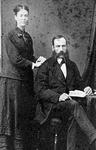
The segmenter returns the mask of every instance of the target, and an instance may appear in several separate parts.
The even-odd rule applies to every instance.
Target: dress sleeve
[[[20,53],[20,51],[18,47],[17,48],[15,44],[14,43],[13,41],[12,43],[12,41],[8,35],[5,37],[5,45],[7,53],[8,56],[12,64],[18,67],[24,68],[31,67],[32,67],[32,61],[29,60],[23,57]]]
[[[30,57],[31,61],[35,63],[37,59],[34,55],[34,54],[33,41],[30,35],[27,33],[29,41],[31,41],[27,43],[29,44],[27,45],[29,45],[30,42],[30,44],[30,49],[31,47],[30,53]]]

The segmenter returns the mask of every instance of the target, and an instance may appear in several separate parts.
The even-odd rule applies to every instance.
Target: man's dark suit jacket
[[[36,59],[33,55],[34,51],[33,50],[33,44],[32,40],[30,36],[27,32],[23,32],[23,31],[16,27],[16,28],[11,31],[6,35],[4,37],[4,42],[5,47],[3,48],[2,55],[2,76],[5,77],[21,80],[31,80],[32,82],[33,78],[32,63],[36,61]],[[24,40],[23,36],[25,37],[26,41]]]
[[[35,82],[35,91],[37,94],[38,100],[39,102],[37,106],[36,117],[36,118],[41,124],[45,122],[49,115],[52,108],[53,107],[59,102],[59,98],[61,94],[66,93],[68,93],[68,91],[78,89],[83,90],[85,86],[79,72],[77,67],[75,63],[68,59],[66,62],[67,70],[67,78],[65,79],[63,74],[58,63],[54,58],[55,57],[51,57],[41,65],[37,72],[37,74]]]

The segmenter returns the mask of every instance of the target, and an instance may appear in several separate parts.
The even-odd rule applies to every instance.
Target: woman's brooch
[[[23,37],[23,34],[19,33],[17,34],[19,38]]]

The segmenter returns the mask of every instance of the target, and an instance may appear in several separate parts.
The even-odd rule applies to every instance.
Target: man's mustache
[[[62,51],[58,53],[57,54],[54,50],[53,52],[53,56],[56,58],[65,58],[65,53]]]
[[[65,58],[65,54],[62,50],[61,52],[57,54],[57,58]]]
[[[60,58],[64,59],[65,61],[66,63],[66,61],[69,57],[69,55],[67,51],[66,53],[62,51],[59,53],[57,54],[54,50],[52,54],[55,59]]]

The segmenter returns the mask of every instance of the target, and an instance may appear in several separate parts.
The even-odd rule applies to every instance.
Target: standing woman
[[[34,67],[39,67],[45,60],[45,58],[40,56],[36,61],[36,59],[33,54],[34,53],[33,48],[33,43],[31,38],[29,34],[25,31],[25,27],[28,23],[29,9],[27,6],[21,5],[17,5],[14,9],[14,16],[16,23],[16,27],[7,34],[4,39],[5,45],[5,46],[2,53],[2,70],[0,82],[0,135],[0,150],[31,150],[31,135],[30,128],[31,126],[30,121],[33,119],[34,115],[34,91],[33,84],[34,86],[33,79],[33,71]]]

